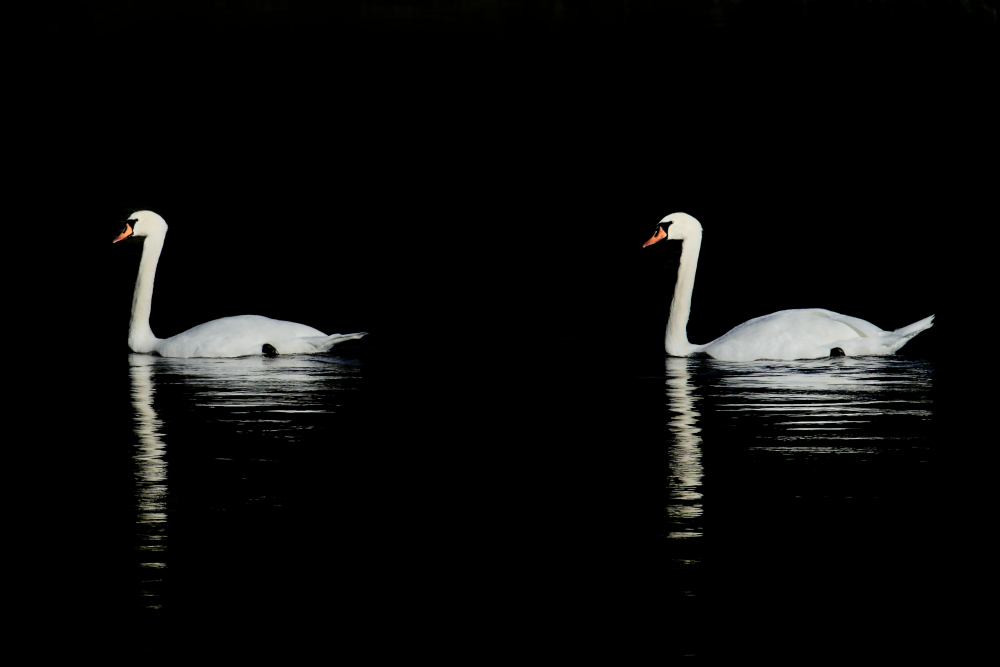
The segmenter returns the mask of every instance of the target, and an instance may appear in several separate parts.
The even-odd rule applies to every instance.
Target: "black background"
[[[563,620],[600,601],[647,621],[656,563],[640,555],[662,526],[655,493],[662,468],[662,423],[645,424],[630,378],[660,357],[677,248],[640,248],[664,214],[686,210],[706,229],[688,332],[693,343],[707,342],[747,319],[783,308],[824,307],[893,329],[937,313],[937,324],[902,351],[942,365],[942,401],[948,397],[948,344],[969,320],[961,299],[977,266],[951,253],[957,232],[981,246],[994,219],[992,105],[996,33],[989,3],[760,3],[647,3],[358,3],[333,10],[306,2],[121,5],[109,2],[58,9],[43,25],[45,45],[28,68],[33,103],[23,139],[32,145],[20,174],[53,233],[39,247],[40,287],[61,294],[62,308],[44,310],[66,333],[51,352],[81,355],[92,378],[75,402],[74,434],[100,433],[105,415],[130,427],[124,372],[106,362],[124,353],[139,244],[110,244],[130,211],[151,208],[171,225],[157,275],[151,326],[163,338],[215,317],[251,313],[302,322],[330,333],[364,331],[371,401],[359,407],[356,463],[376,464],[371,445],[434,430],[448,447],[479,436],[484,447],[539,451],[529,472],[514,455],[490,474],[523,479],[516,502],[479,491],[483,478],[451,475],[433,498],[442,506],[465,505],[446,526],[393,525],[372,550],[382,554],[424,530],[451,545],[457,526],[490,526],[506,546],[484,562],[520,562],[511,553],[544,554],[543,565],[510,569],[527,601],[545,579],[549,609]],[[384,463],[369,505],[373,521],[397,503],[405,466],[437,477],[438,465],[395,453]],[[88,490],[125,474],[131,460],[115,453],[72,450]],[[469,562],[428,557],[410,574],[448,581]],[[409,588],[406,609],[416,614],[437,589],[429,583]],[[115,565],[96,544],[85,554],[113,577]],[[476,579],[486,599],[501,585]],[[635,481],[635,470],[652,470],[648,485]],[[516,526],[493,521],[513,511]],[[130,518],[106,529],[108,541]],[[108,515],[121,510],[109,492]]]
[[[989,198],[988,98],[995,29],[981,9],[921,8],[898,3],[838,10],[821,2],[809,11],[765,2],[722,6],[717,15],[685,2],[667,10],[644,5],[625,13],[616,3],[569,4],[561,11],[514,5],[430,3],[379,13],[369,3],[334,11],[305,3],[274,3],[269,11],[241,5],[151,5],[142,11],[103,3],[53,26],[51,69],[44,82],[35,185],[67,215],[59,228],[102,243],[132,209],[147,208],[163,214],[171,228],[157,283],[152,329],[162,338],[214,317],[251,312],[307,322],[325,331],[371,331],[370,343],[392,348],[459,339],[610,335],[651,350],[661,336],[672,278],[662,267],[663,249],[639,250],[661,216],[679,209],[699,217],[706,230],[691,324],[691,339],[704,343],[750,317],[789,307],[824,307],[895,329],[948,306],[937,236],[943,228],[984,226]],[[124,331],[132,279],[116,267],[100,319]],[[88,253],[84,280],[110,264]]]

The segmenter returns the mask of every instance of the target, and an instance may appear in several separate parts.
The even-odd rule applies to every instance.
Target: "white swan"
[[[674,213],[663,218],[657,225],[656,233],[642,247],[649,246],[663,239],[683,241],[683,245],[673,298],[671,303],[665,341],[666,353],[673,356],[688,356],[702,352],[718,360],[734,361],[810,359],[833,356],[891,355],[918,333],[932,326],[933,315],[908,326],[889,332],[880,329],[867,321],[822,309],[799,309],[785,310],[749,320],[709,344],[695,345],[688,341],[686,327],[689,318],[694,281],[702,236],[702,225],[693,217],[684,213]]]
[[[128,344],[133,351],[139,353],[156,353],[165,357],[236,357],[249,355],[311,353],[324,351],[339,343],[364,337],[367,332],[343,335],[337,334],[329,335],[306,325],[253,315],[226,317],[201,324],[170,338],[159,339],[152,333],[149,323],[154,276],[168,227],[163,218],[150,211],[137,211],[131,215],[120,235],[114,239],[113,244],[130,236],[146,237],[139,267],[133,298]]]

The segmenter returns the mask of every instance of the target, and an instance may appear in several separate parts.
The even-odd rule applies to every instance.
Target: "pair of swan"
[[[694,217],[684,213],[675,213],[662,218],[645,247],[665,239],[683,241],[683,248],[666,331],[665,346],[667,354],[674,356],[705,354],[720,360],[734,361],[811,359],[832,356],[888,355],[894,353],[920,332],[932,327],[933,315],[895,331],[887,332],[864,320],[821,309],[797,309],[780,311],[744,322],[714,341],[703,345],[690,344],[686,331],[703,228]],[[322,352],[341,342],[362,338],[367,332],[327,335],[309,326],[252,315],[221,318],[194,327],[170,338],[158,339],[151,331],[149,323],[154,276],[168,226],[163,218],[150,211],[138,211],[131,216],[114,243],[131,236],[146,237],[134,293],[128,346],[137,353],[155,353],[167,357],[231,357],[266,354],[286,354]]]
[[[342,342],[362,338],[367,332],[329,335],[306,325],[254,315],[226,317],[208,322],[166,339],[157,338],[151,330],[149,323],[154,277],[167,230],[167,225],[163,218],[150,211],[138,211],[131,215],[120,235],[114,239],[115,243],[131,236],[145,238],[133,299],[128,344],[133,351],[139,353],[155,353],[165,357],[237,357],[242,356],[323,352]]]
[[[822,309],[800,309],[784,310],[749,320],[710,343],[699,345],[689,343],[686,330],[702,236],[702,225],[693,217],[684,213],[674,213],[665,217],[657,224],[655,233],[642,247],[650,246],[664,239],[682,241],[682,252],[665,337],[666,353],[675,357],[706,354],[718,360],[733,361],[812,359],[833,356],[892,355],[916,335],[932,326],[934,315],[894,331],[885,331],[864,320]]]

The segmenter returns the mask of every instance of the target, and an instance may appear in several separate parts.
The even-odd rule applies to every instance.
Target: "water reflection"
[[[666,525],[663,534],[670,539],[672,591],[681,596],[698,596],[703,587],[700,569],[706,546],[702,535],[712,534],[725,539],[725,516],[744,515],[732,506],[757,493],[796,499],[814,492],[828,498],[838,493],[876,495],[883,491],[867,491],[860,480],[879,479],[878,470],[896,470],[900,461],[924,462],[933,437],[932,367],[928,362],[901,358],[843,358],[793,362],[761,362],[743,363],[669,357],[664,366],[667,438]],[[704,477],[720,486],[705,485]]]
[[[132,354],[129,358],[129,368],[136,434],[138,441],[134,458],[136,465],[136,503],[139,540],[137,547],[140,553],[140,567],[149,572],[142,577],[140,595],[155,599],[144,606],[155,608],[160,606],[155,600],[158,596],[157,585],[163,583],[160,573],[166,566],[162,558],[165,547],[164,541],[167,531],[166,501],[168,492],[167,481],[167,465],[164,459],[164,445],[161,435],[162,423],[153,407],[154,386],[152,357]]]
[[[696,521],[702,515],[701,494],[702,473],[700,429],[697,424],[700,415],[695,409],[696,398],[693,394],[689,366],[698,361],[684,358],[668,357],[666,361],[666,390],[668,406],[671,415],[669,427],[674,436],[668,455],[670,470],[669,497],[671,501],[667,508],[667,513],[676,529],[669,532],[667,537],[674,538],[700,537],[701,533]]]
[[[360,375],[360,365],[356,360],[326,355],[221,359],[171,359],[133,353],[129,357],[129,372],[136,440],[135,455],[136,558],[142,607],[161,609],[170,560],[169,533],[170,508],[186,503],[202,516],[212,512],[231,510],[258,512],[283,507],[282,486],[274,482],[285,468],[278,465],[299,451],[283,446],[310,438],[327,438],[332,428],[329,416],[338,411],[344,392],[353,390]]]
[[[923,428],[931,417],[931,400],[929,394],[934,370],[927,362],[891,357],[844,358],[794,362],[722,362],[705,359],[701,372],[709,399],[717,416],[726,418],[729,427],[752,426],[756,435],[770,441],[760,445],[767,448],[780,447],[785,451],[809,441],[824,441],[827,450],[845,451],[893,440],[920,438],[927,436]]]
[[[697,656],[717,646],[718,611],[732,601],[735,609],[784,596],[793,611],[812,599],[891,599],[912,588],[911,578],[899,572],[934,571],[942,561],[927,540],[960,513],[940,504],[940,466],[933,463],[942,450],[954,455],[941,436],[947,427],[933,402],[937,370],[928,362],[898,356],[742,363],[667,357],[660,373],[643,378],[644,406],[656,401],[666,457],[663,534],[663,593],[670,601],[674,651]],[[916,553],[923,559],[921,568],[905,569]]]

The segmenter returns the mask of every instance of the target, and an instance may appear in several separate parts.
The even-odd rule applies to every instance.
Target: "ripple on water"
[[[136,513],[135,548],[139,605],[150,610],[163,609],[164,591],[170,587],[172,522],[180,506],[208,517],[216,511],[264,516],[287,503],[284,471],[301,449],[288,449],[289,444],[302,446],[331,442],[344,396],[357,390],[363,367],[355,360],[323,355],[221,359],[170,359],[132,353],[128,366],[136,441],[133,450]]]
[[[666,449],[664,538],[671,545],[666,562],[670,594],[683,598],[701,595],[706,585],[701,577],[705,535],[723,537],[731,526],[739,526],[741,539],[757,539],[753,526],[760,525],[760,540],[780,539],[780,530],[796,531],[797,526],[774,525],[768,514],[756,514],[753,507],[789,508],[803,502],[864,502],[887,492],[882,481],[897,473],[899,461],[911,466],[923,464],[934,434],[933,368],[929,363],[896,357],[845,358],[790,362],[732,362],[668,357],[662,378],[642,378],[644,390],[663,395],[664,445]],[[717,521],[721,512],[729,519]]]

